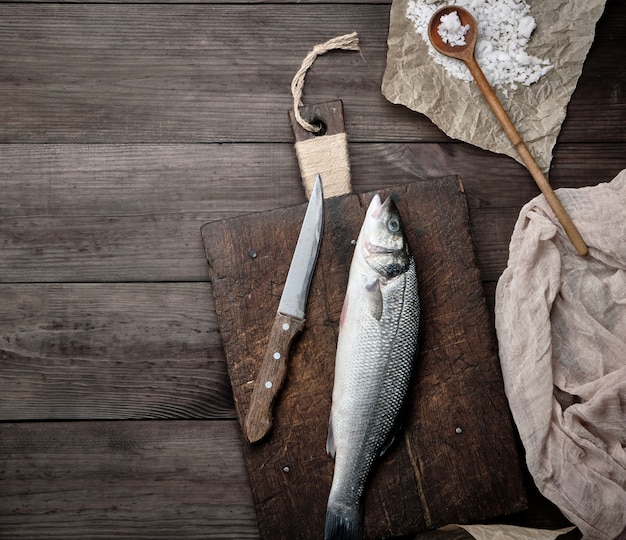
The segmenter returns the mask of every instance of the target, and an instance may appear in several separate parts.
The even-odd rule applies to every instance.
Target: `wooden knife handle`
[[[293,340],[304,328],[305,320],[277,313],[270,335],[268,346],[260,369],[256,379],[245,424],[247,438],[252,443],[259,441],[268,433],[272,424],[272,409],[273,403],[286,378],[288,356]]]

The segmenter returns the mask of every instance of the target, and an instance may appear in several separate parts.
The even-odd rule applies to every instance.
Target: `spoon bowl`
[[[445,6],[436,11],[431,18],[428,27],[428,32],[430,40],[434,48],[440,53],[450,57],[466,61],[473,57],[478,34],[476,21],[470,13],[464,8],[457,6]],[[441,21],[441,17],[456,12],[463,26],[470,25],[465,35],[465,45],[455,45],[444,42],[438,31]]]

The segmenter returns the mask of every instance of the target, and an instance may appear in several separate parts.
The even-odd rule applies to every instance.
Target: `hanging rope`
[[[291,90],[294,101],[294,113],[297,121],[305,130],[316,133],[321,129],[319,125],[312,124],[303,119],[298,110],[303,105],[302,98],[305,76],[317,57],[335,49],[340,49],[358,51],[360,50],[359,45],[358,34],[355,32],[333,38],[322,44],[315,45],[312,51],[305,57],[300,68],[295,75],[291,84]]]

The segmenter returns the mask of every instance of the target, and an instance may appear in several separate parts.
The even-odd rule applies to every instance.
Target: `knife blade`
[[[274,321],[270,333],[268,345],[253,389],[250,406],[245,420],[246,436],[251,443],[257,442],[266,436],[272,426],[272,409],[274,401],[284,382],[287,371],[287,363],[291,346],[295,338],[305,327],[305,310],[310,284],[314,271],[322,236],[324,216],[323,212],[324,206],[323,192],[321,178],[318,174],[307,208]]]

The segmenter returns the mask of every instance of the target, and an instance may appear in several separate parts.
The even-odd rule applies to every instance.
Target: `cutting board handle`
[[[337,100],[305,106],[299,108],[300,115],[309,122],[320,127],[320,131],[312,132],[302,127],[296,117],[294,109],[289,111],[289,117],[296,142],[295,148],[302,180],[307,198],[310,197],[317,175],[321,175],[325,199],[352,193],[347,135],[345,130],[343,104],[341,100]]]

